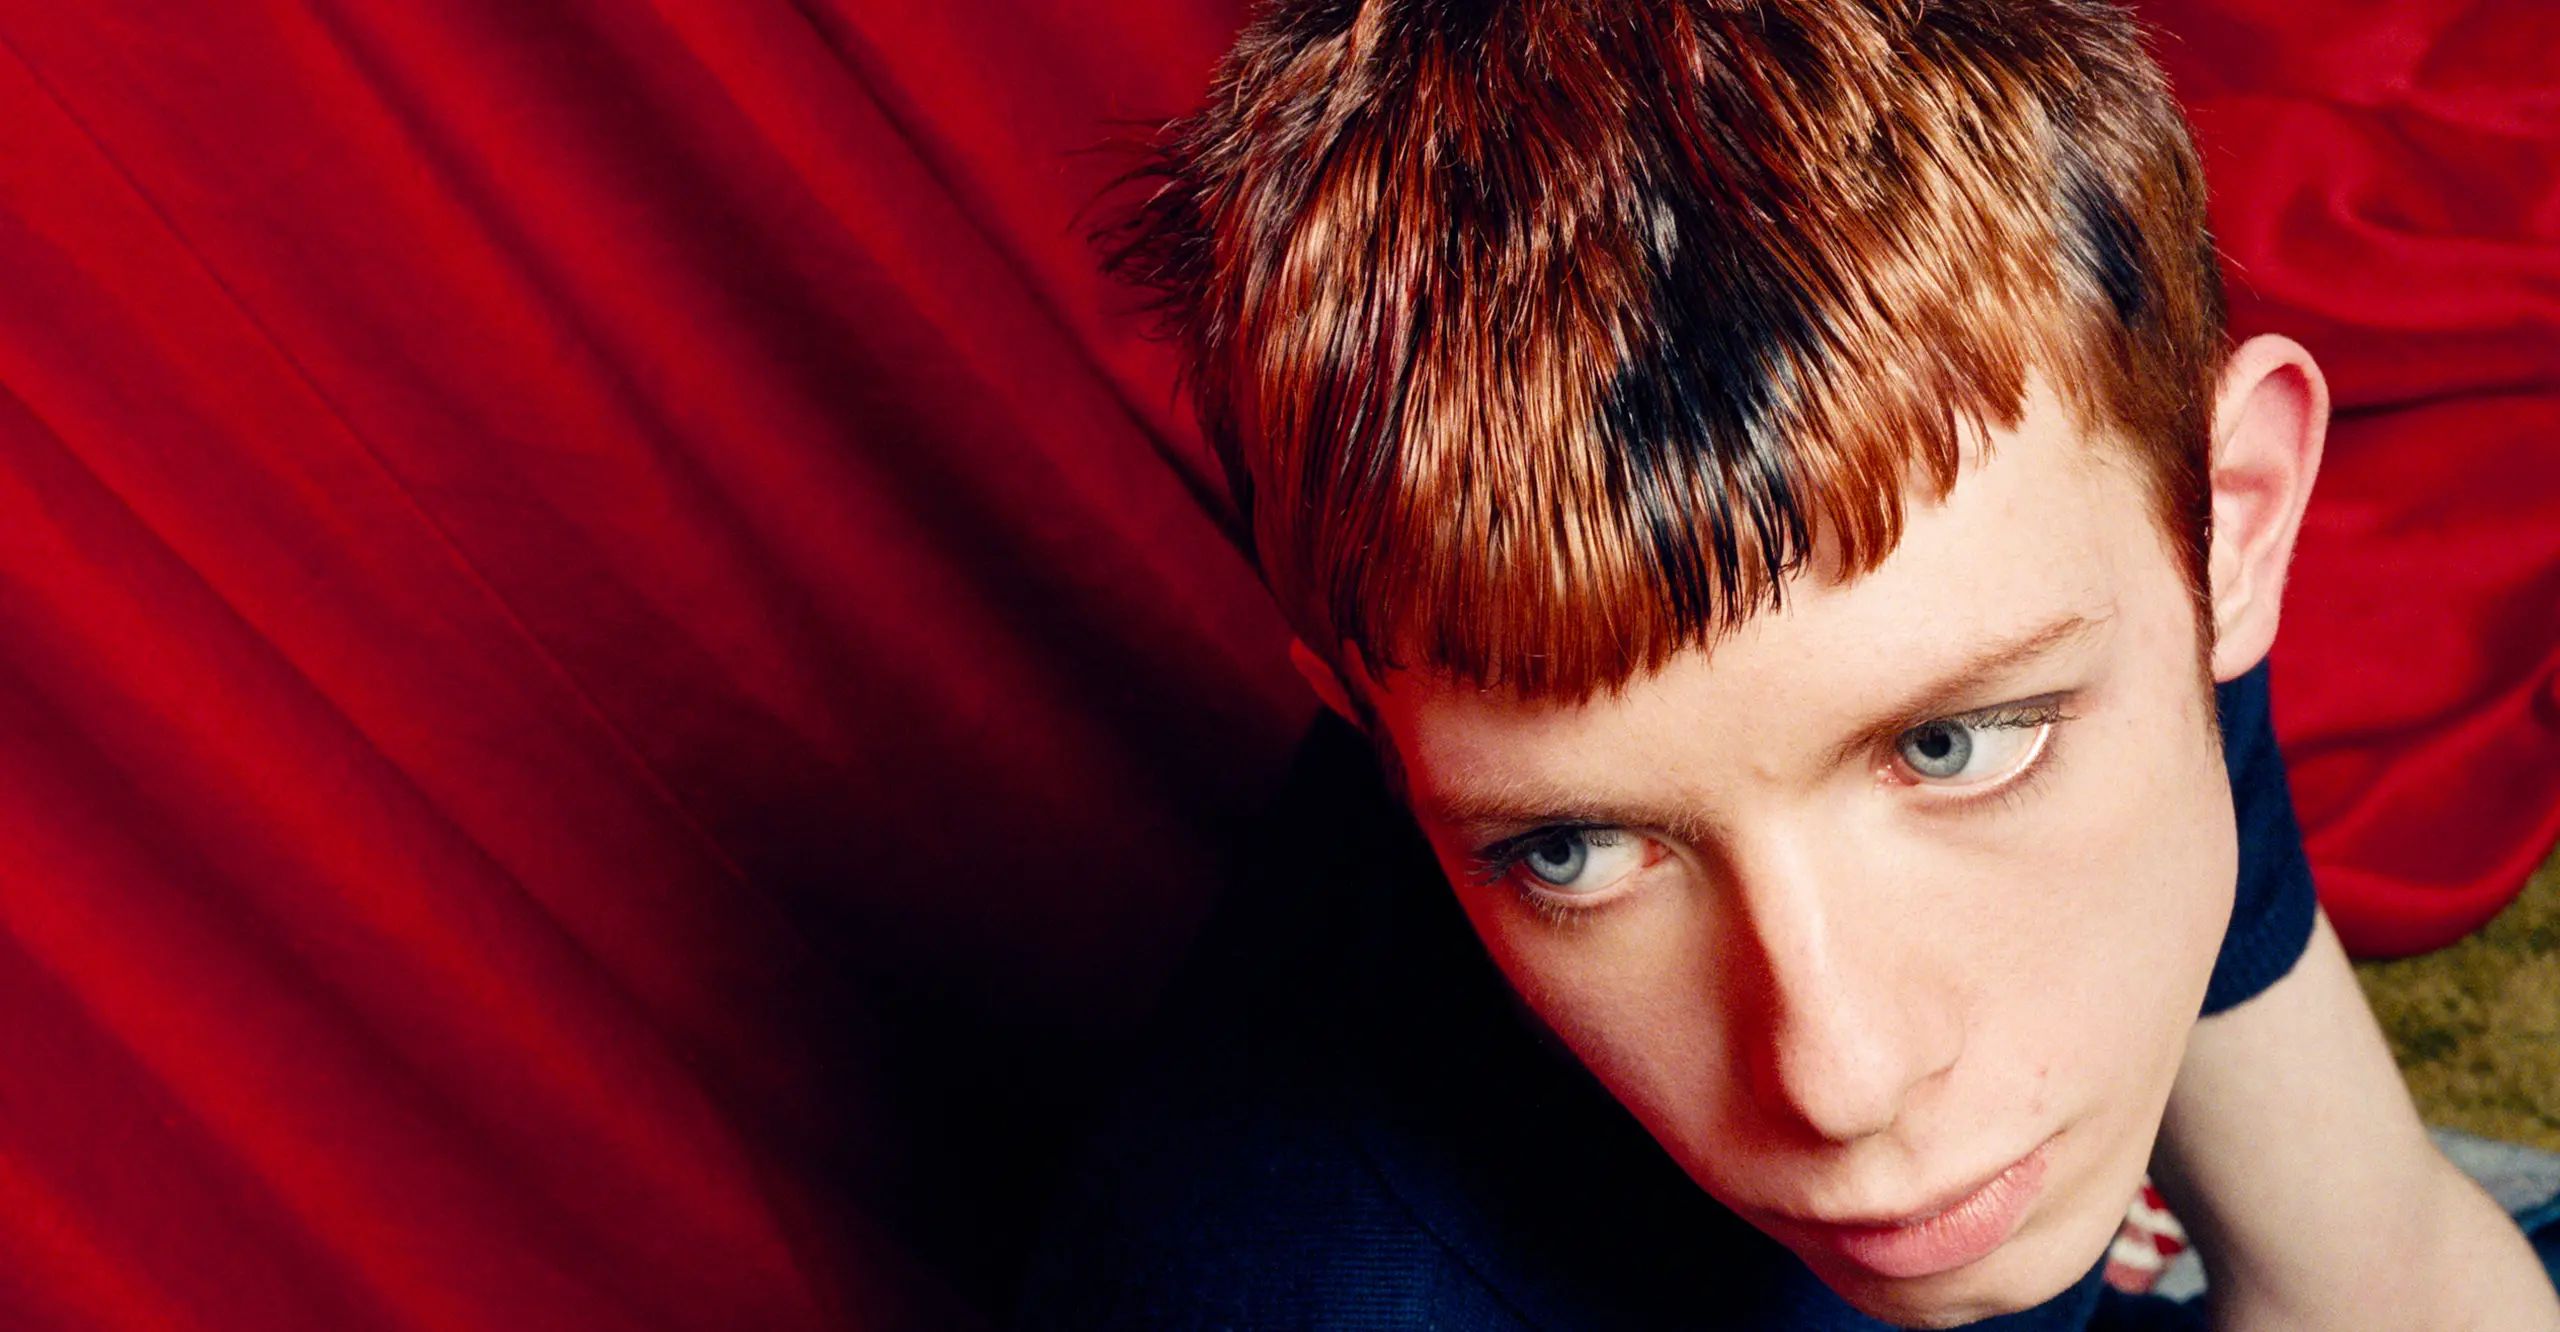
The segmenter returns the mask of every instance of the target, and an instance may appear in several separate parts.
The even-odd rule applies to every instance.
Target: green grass
[[[2479,932],[2445,949],[2408,959],[2357,964],[2357,972],[2425,1119],[2431,1124],[2560,1151],[2560,854],[2555,854],[2533,876],[2521,896]]]

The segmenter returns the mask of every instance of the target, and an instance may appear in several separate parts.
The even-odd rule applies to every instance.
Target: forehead
[[[1621,758],[1660,749],[1665,738],[1723,733],[1739,745],[1761,744],[1866,711],[1952,670],[1991,645],[2020,642],[2077,619],[2099,634],[2123,633],[2126,602],[2143,612],[2138,632],[2176,634],[2185,594],[2134,469],[2113,444],[2091,438],[2041,381],[2031,384],[2020,422],[1970,442],[1960,477],[1943,501],[1913,500],[1903,541],[1874,571],[1847,581],[1808,570],[1789,581],[1780,607],[1749,619],[1709,646],[1680,652],[1663,668],[1582,703],[1566,704],[1466,686],[1418,672],[1393,672],[1370,693],[1411,778],[1506,775],[1522,759],[1602,743]]]

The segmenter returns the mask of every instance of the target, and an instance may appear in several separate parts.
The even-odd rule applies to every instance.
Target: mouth
[[[1886,1279],[1911,1279],[1943,1274],[1974,1263],[2006,1243],[2041,1192],[2051,1138],[1990,1178],[1928,1209],[1889,1219],[1828,1220],[1780,1216],[1770,1216],[1770,1232],[1803,1254],[1826,1253]]]

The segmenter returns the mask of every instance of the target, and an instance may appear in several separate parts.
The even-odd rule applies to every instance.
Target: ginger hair
[[[2083,427],[2137,467],[2205,631],[2211,392],[2224,350],[2222,295],[2187,127],[2127,14],[2087,0],[1322,0],[1262,9],[1220,67],[1204,107],[1166,127],[1136,178],[1151,188],[1105,239],[1109,269],[1153,291],[1208,435],[1227,465],[1265,579],[1300,638],[1338,668],[1423,669],[1532,696],[1577,699],[1618,685],[1780,600],[1788,577],[1814,563],[1853,578],[1891,553],[1911,498],[1941,499],[1956,480],[1966,426],[2016,425],[2030,372],[2047,375]]]

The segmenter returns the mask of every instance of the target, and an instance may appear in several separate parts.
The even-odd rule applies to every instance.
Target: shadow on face
[[[1789,1247],[1865,1312],[1908,1324],[1941,1325],[2041,1302],[2084,1274],[2112,1235],[2142,1170],[2229,914],[2235,857],[2230,807],[2190,596],[2139,483],[2038,384],[2018,427],[1977,441],[1945,501],[1914,504],[1903,543],[1871,574],[1847,583],[1799,576],[1779,609],[1585,704],[1539,702],[1413,673],[1391,673],[1367,698],[1402,765],[1413,808],[1484,943],[1524,999],[1707,1191]]]

